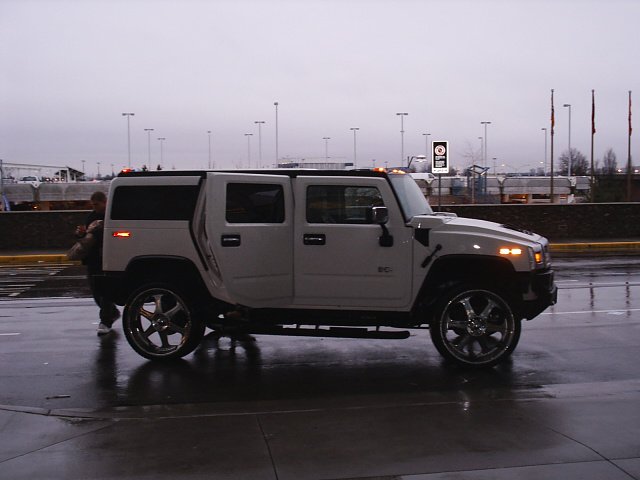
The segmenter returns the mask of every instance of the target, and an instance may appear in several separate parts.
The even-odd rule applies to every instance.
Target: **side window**
[[[379,190],[374,187],[331,185],[314,185],[307,188],[306,209],[306,218],[308,223],[364,224],[372,224],[371,208],[375,206],[384,206]]]
[[[155,185],[153,186],[120,186],[115,189],[112,201],[111,218],[115,220],[192,220],[200,186],[195,185],[191,186],[183,185]]]
[[[227,185],[226,196],[226,219],[228,223],[283,223],[285,218],[284,197],[283,187],[281,185],[265,184],[231,183]]]

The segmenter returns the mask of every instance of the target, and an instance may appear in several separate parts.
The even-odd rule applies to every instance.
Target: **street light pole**
[[[430,150],[429,147],[429,136],[432,134],[428,133],[424,133],[421,135],[425,136],[425,155],[429,155]]]
[[[568,108],[569,113],[568,122],[569,127],[568,136],[568,176],[571,176],[572,164],[571,140],[571,104],[564,104],[563,106]]]
[[[408,115],[408,113],[404,112],[400,112],[395,115],[400,116],[401,124],[401,153],[400,166],[402,166],[404,159],[404,130],[403,123],[404,117]]]
[[[101,162],[99,161],[97,161],[97,177],[99,180],[100,176],[100,166]]]
[[[493,122],[487,121],[482,121],[481,124],[484,125],[484,146],[483,163],[483,167],[486,167],[487,161],[488,140],[487,131],[487,125],[489,125]]]
[[[275,151],[276,155],[275,162],[275,166],[277,169],[278,165],[279,157],[279,153],[278,148],[279,150],[278,127],[278,107],[279,103],[278,102],[274,102],[275,110]]]
[[[208,137],[208,169],[210,170],[212,169],[211,158],[211,133],[213,133],[209,130],[207,131]]]
[[[127,134],[128,140],[128,167],[131,168],[131,158],[130,137],[130,117],[135,115],[135,113],[129,113],[131,112],[127,113],[122,113],[122,116],[126,116],[127,118],[127,128],[128,136]]]
[[[480,136],[478,138],[481,142],[481,157],[484,157],[484,137]],[[480,159],[483,160],[483,158]]]
[[[354,143],[353,150],[353,168],[356,169],[357,167],[357,160],[356,139],[356,133],[359,129],[359,127],[353,127],[349,129],[354,132],[353,133],[353,139]]]
[[[148,166],[150,169],[151,164],[151,160],[150,133],[155,130],[152,128],[145,128],[144,131],[146,131],[148,136]]]
[[[329,159],[328,152],[328,141],[329,141],[331,137],[323,137],[323,140],[325,140],[325,163],[328,163],[328,157]]]
[[[544,167],[543,172],[544,170],[544,176],[546,176],[547,168],[547,128],[544,127],[540,129],[543,131],[544,131],[545,145],[544,150]]]
[[[251,166],[251,148],[250,144],[251,136],[253,136],[253,134],[251,133],[247,133],[243,134],[247,137],[248,157],[248,167],[250,170]]]
[[[4,211],[5,207],[4,196],[4,172],[2,164],[4,160],[0,158],[0,211]]]
[[[82,164],[82,176],[84,180],[86,180],[85,165],[85,160],[81,160]]]
[[[163,142],[167,139],[164,137],[158,137],[157,140],[160,141],[160,161],[161,169],[164,169],[163,152]]]
[[[261,168],[262,166],[262,158],[261,137],[261,128],[262,124],[265,124],[265,121],[255,121],[254,123],[258,125],[259,148],[259,161],[257,167],[257,168]]]

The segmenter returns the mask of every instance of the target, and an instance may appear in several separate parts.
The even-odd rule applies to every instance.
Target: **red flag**
[[[596,132],[595,121],[595,101],[594,90],[592,90],[592,134],[595,134]]]
[[[555,90],[551,89],[551,134],[553,137],[554,133],[555,120],[554,109],[554,91]]]

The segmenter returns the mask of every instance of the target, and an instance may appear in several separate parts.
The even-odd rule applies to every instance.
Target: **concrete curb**
[[[617,242],[584,242],[562,243],[550,243],[550,249],[551,253],[576,253],[580,252],[609,253],[614,253],[623,252],[634,253],[632,252],[640,253],[640,241],[619,241]]]
[[[8,255],[0,256],[0,264],[9,264],[13,265],[20,264],[58,263],[79,264],[81,263],[77,261],[72,261],[68,259],[66,254],[62,253],[63,254],[40,254],[18,255]]]

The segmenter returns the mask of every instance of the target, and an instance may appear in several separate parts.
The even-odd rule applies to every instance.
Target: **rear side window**
[[[111,218],[115,220],[192,220],[199,191],[199,185],[161,185],[157,186],[120,186],[116,188],[112,199]]]
[[[372,224],[372,207],[379,206],[384,206],[379,190],[373,187],[330,185],[314,185],[307,188],[306,218],[308,223],[362,224]]]
[[[274,184],[261,184],[231,183],[227,185],[226,198],[226,219],[228,223],[283,223],[285,218],[284,197],[283,186]]]

